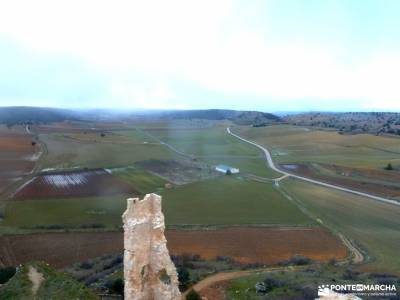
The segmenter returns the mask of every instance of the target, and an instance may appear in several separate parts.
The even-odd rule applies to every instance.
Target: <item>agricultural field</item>
[[[94,170],[59,172],[48,173],[40,175],[34,177],[15,192],[13,199],[21,200],[45,198],[97,196],[117,194],[139,194],[134,188],[123,181],[112,175],[104,169],[94,169]]]
[[[280,184],[295,201],[296,201],[324,224],[333,230],[343,233],[349,238],[356,242],[358,246],[366,251],[366,259],[368,263],[359,267],[362,270],[381,272],[386,272],[390,271],[398,274],[400,269],[400,259],[397,254],[400,248],[400,207],[358,196],[294,180],[289,180]]]
[[[174,160],[146,160],[138,162],[134,165],[159,176],[175,184],[180,185],[203,180],[223,175],[216,171],[214,167],[207,164],[192,160],[186,159],[181,159],[180,161]]]
[[[213,260],[217,257],[223,257],[231,259],[240,264],[275,264],[289,259],[295,255],[303,255],[319,261],[327,261],[332,258],[343,259],[347,254],[347,250],[339,241],[322,229],[314,228],[258,228],[235,227],[215,230],[166,230],[169,251],[176,256],[188,254],[193,255],[200,255],[201,259]],[[0,259],[0,265],[13,265],[38,260],[43,260],[58,268],[67,266],[79,261],[84,261],[94,257],[110,254],[121,253],[123,249],[123,232],[95,232],[87,233],[47,233],[28,235],[16,235],[0,237]],[[318,245],[314,246],[317,241]]]
[[[264,160],[262,152],[256,148],[243,142],[239,141],[235,138],[227,134],[226,129],[228,125],[224,124],[210,128],[176,128],[172,129],[168,128],[145,130],[151,136],[158,140],[168,144],[179,151],[189,156],[206,162],[213,165],[222,164],[231,165],[240,169],[244,173],[249,173],[260,176],[271,178],[275,178],[278,174],[269,168]]]
[[[106,228],[119,229],[122,224],[121,217],[122,212],[126,209],[126,199],[132,195],[127,194],[125,195],[118,195],[108,196],[53,198],[29,200],[8,201],[5,210],[5,217],[0,228],[9,232],[18,231],[18,229],[43,230],[64,230],[73,228],[78,229],[95,228]]]
[[[298,208],[287,200],[272,184],[254,182],[231,176],[225,176],[214,179],[192,183],[167,189],[162,185],[157,192],[163,196],[163,209],[166,219],[166,224],[170,226],[203,225],[201,226],[247,224],[316,226],[316,223],[303,214]],[[126,198],[132,195],[126,194],[110,196],[38,199],[34,201],[10,201],[7,206],[3,225],[25,228],[51,227],[55,225],[66,227],[78,227],[84,224],[99,224],[108,228],[119,228],[122,224],[121,216],[126,207]]]
[[[3,125],[0,125],[0,194],[9,185],[19,180],[24,176],[32,171],[40,154],[40,148],[36,145],[32,145],[32,138],[26,131],[24,127],[20,126],[9,128]]]
[[[397,272],[400,268],[400,262],[386,257],[393,257],[400,246],[395,238],[400,225],[395,218],[398,212],[382,203],[288,179],[276,184],[272,179],[282,176],[268,167],[262,152],[255,147],[228,134],[225,129],[233,124],[227,121],[207,121],[191,120],[165,121],[120,123],[70,122],[33,126],[28,141],[33,137],[37,138],[44,155],[36,162],[35,171],[21,182],[12,199],[3,198],[5,206],[0,232],[9,234],[1,237],[0,257],[5,264],[44,258],[58,268],[106,254],[119,253],[122,249],[121,216],[126,207],[126,199],[133,196],[142,197],[145,193],[155,192],[162,195],[169,247],[174,255],[197,254],[209,261],[218,256],[227,257],[243,264],[276,264],[297,255],[308,257],[315,261],[342,260],[349,257],[348,249],[335,234],[341,233],[366,253],[367,263],[359,266],[359,270]],[[384,151],[377,149],[378,143],[373,136],[359,135],[357,140],[332,132],[314,131],[301,127],[280,125],[257,128],[234,126],[232,131],[268,146],[281,168],[313,177],[315,173],[332,178],[350,178],[356,182],[367,181],[374,190],[374,184],[385,183],[394,198],[398,182],[397,171],[389,172],[381,168],[383,161],[392,163],[395,168],[400,165],[394,153],[399,140],[392,138],[379,145]],[[227,164],[240,169],[240,174],[226,175],[214,171],[215,164]]]
[[[315,222],[310,219],[305,215],[294,205],[290,202],[270,183],[262,183],[246,180],[239,176],[224,176],[217,178],[198,182],[177,187],[173,189],[164,190],[161,194],[163,197],[163,210],[166,216],[167,225],[183,225],[187,224],[210,225],[262,224],[269,225],[315,225]]]
[[[284,125],[255,128],[245,127],[235,127],[233,131],[247,138],[267,147],[271,151],[274,161],[287,171],[303,175],[324,181],[330,182],[375,194],[400,200],[400,185],[399,181],[400,175],[400,137],[377,136],[369,134],[345,135],[332,131],[316,130],[304,127]],[[388,164],[392,165],[392,170],[386,170]]]
[[[39,137],[47,147],[47,154],[40,163],[40,169],[47,169],[52,168],[56,169],[77,167],[82,168],[102,168],[125,167],[131,165],[139,161],[151,159],[172,159],[176,158],[176,154],[161,144],[149,144],[140,138],[136,139],[128,139],[123,136],[114,136],[107,138],[113,142],[102,141],[101,133],[96,134],[97,139],[90,140],[76,139],[72,138],[73,135],[54,133],[48,134],[39,134]]]
[[[343,165],[350,167],[382,170],[389,162],[395,166],[400,165],[400,138],[394,137],[385,137],[368,134],[346,135],[341,135],[334,131],[330,131],[314,130],[310,128],[286,125],[277,125],[257,128],[251,127],[234,127],[233,131],[250,139],[268,147],[272,152],[274,159],[277,163],[310,162]]]
[[[219,256],[226,256],[237,262],[244,264],[276,264],[288,260],[297,255],[304,256],[316,261],[327,261],[333,258],[337,260],[342,260],[348,255],[346,247],[338,240],[328,232],[321,228],[287,227],[268,228],[256,227],[230,227],[212,230],[171,230],[167,232],[168,245],[174,255],[182,255],[186,253],[197,254],[203,259],[213,259]]]

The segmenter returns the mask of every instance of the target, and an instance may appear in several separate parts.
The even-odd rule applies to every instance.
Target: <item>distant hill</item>
[[[304,113],[289,115],[283,118],[285,122],[296,125],[307,126],[311,126],[323,128],[330,128],[335,129],[344,134],[368,133],[377,134],[389,134],[400,135],[400,113],[382,112],[350,112],[340,113],[318,112],[311,112],[309,113]]]
[[[58,109],[52,108],[30,107],[24,107],[0,107],[0,123],[12,125],[16,124],[25,123],[43,123],[60,122],[66,120],[76,120],[77,118],[76,113],[70,110]]]
[[[72,110],[52,108],[28,107],[0,107],[0,123],[11,125],[25,123],[44,123],[61,122],[67,120],[104,120],[109,121],[125,119],[145,118],[148,119],[154,118],[159,119],[195,119],[218,120],[230,120],[238,124],[245,125],[250,125],[261,126],[280,121],[279,117],[269,113],[254,111],[242,111],[218,109],[196,110],[114,110],[100,109]]]
[[[279,117],[269,113],[260,112],[256,111],[239,111],[235,110],[213,109],[209,109],[207,110],[190,110],[170,111],[166,111],[159,113],[160,117],[171,119],[196,119],[219,120],[230,120],[238,124],[245,125],[264,124],[281,121]]]

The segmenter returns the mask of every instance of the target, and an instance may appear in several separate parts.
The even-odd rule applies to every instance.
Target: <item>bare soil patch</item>
[[[193,182],[210,178],[218,176],[219,174],[209,166],[203,163],[193,161],[185,160],[180,161],[172,160],[144,160],[146,161],[141,161],[135,164],[148,171],[158,175],[176,184],[183,184]]]
[[[41,285],[44,280],[44,278],[43,274],[37,271],[33,266],[29,266],[29,271],[28,276],[30,280],[32,283],[32,292],[33,296],[36,296],[37,292],[39,289]]]
[[[13,198],[20,200],[44,198],[65,197],[92,196],[132,193],[138,193],[135,189],[123,181],[118,178],[113,176],[103,169],[95,169],[93,170],[74,171],[54,172],[50,172],[36,176],[24,185],[15,193]]]
[[[290,258],[296,254],[306,256],[319,261],[325,261],[332,258],[341,259],[347,257],[347,249],[338,239],[323,229],[319,228],[263,228],[234,227],[216,230],[166,230],[169,252],[174,255],[190,254],[198,254],[205,259],[213,259],[219,256],[229,257],[240,263],[252,263],[273,264]],[[94,232],[90,233],[49,233],[26,235],[0,236],[0,264],[11,265],[37,260],[44,261],[57,267],[61,267],[102,255],[123,252],[123,232]]]
[[[225,300],[227,299],[226,290],[227,290],[229,286],[229,282],[227,281],[223,281],[214,284],[205,288],[204,288],[200,291],[200,295],[204,298],[208,300]]]

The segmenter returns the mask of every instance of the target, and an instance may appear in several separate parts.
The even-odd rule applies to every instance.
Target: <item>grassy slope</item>
[[[34,266],[38,272],[43,273],[44,279],[36,295],[35,299],[39,300],[52,299],[56,300],[67,299],[100,299],[82,284],[76,281],[65,274],[55,271],[43,263],[31,263],[30,265]],[[5,285],[0,290],[0,299],[7,300],[17,300],[32,299],[34,298],[31,291],[32,284],[28,277],[29,268],[28,265],[24,265],[18,273]]]
[[[400,208],[395,206],[342,192],[298,181],[290,180],[280,183],[289,193],[294,198],[300,201],[306,208],[320,219],[331,227],[342,232],[347,236],[355,240],[368,250],[374,261],[365,268],[378,271],[390,271],[400,273],[400,259],[397,254],[400,248]]]
[[[275,299],[317,299],[318,286],[324,284],[356,284],[360,283],[367,284],[377,284],[386,279],[382,277],[375,277],[362,273],[363,274],[348,273],[342,268],[329,265],[318,267],[311,267],[303,271],[283,271],[260,274],[236,279],[231,282],[228,289],[228,295],[236,300],[252,300]],[[274,288],[266,295],[256,293],[255,288],[256,283],[264,280],[267,278],[272,278],[276,284]],[[386,282],[395,284],[399,282],[399,278],[393,277],[385,280]],[[378,296],[373,296],[368,299],[378,299]]]
[[[286,125],[274,126],[256,128],[246,127],[235,127],[235,131],[245,136],[250,139],[267,146],[272,151],[275,161],[280,163],[291,162],[310,162],[333,163],[353,167],[364,167],[381,169],[389,163],[396,165],[400,165],[400,139],[370,135],[371,134],[345,135],[341,135],[336,132],[328,131],[310,130],[306,128]]]

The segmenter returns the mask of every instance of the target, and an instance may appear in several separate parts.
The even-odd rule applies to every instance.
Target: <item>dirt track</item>
[[[252,270],[239,271],[225,272],[218,273],[207,277],[195,284],[192,288],[198,292],[200,292],[206,288],[211,286],[217,283],[234,279],[248,276],[258,274],[280,271],[289,271],[300,270],[306,268],[303,266],[289,266],[287,267],[272,267],[260,269]],[[190,289],[184,293],[182,299],[185,299],[185,297],[190,290]]]

